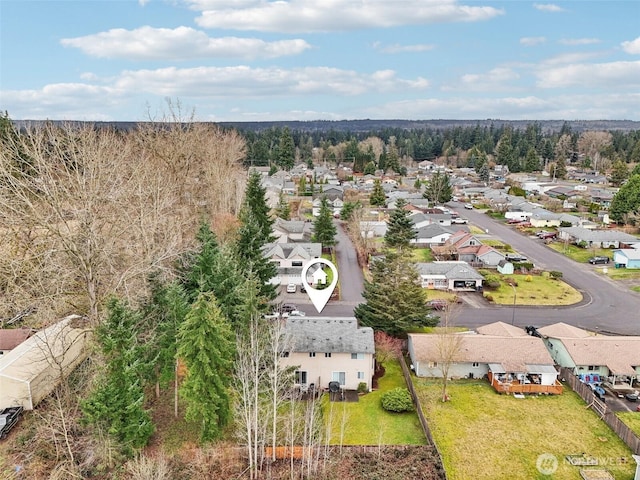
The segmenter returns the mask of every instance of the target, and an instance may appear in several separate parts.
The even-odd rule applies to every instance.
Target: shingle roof
[[[328,317],[298,318],[289,317],[286,321],[285,329],[286,333],[290,337],[293,346],[291,350],[295,352],[359,353],[375,353],[373,329],[369,327],[358,327],[357,320],[351,317],[344,318]]]
[[[499,336],[510,337],[517,337],[528,336],[528,334],[521,328],[499,321],[479,327],[475,330],[480,334],[485,335]]]
[[[571,325],[561,322],[540,328],[539,327],[538,332],[544,336],[556,338],[582,338],[589,337],[591,334],[587,331]]]
[[[564,227],[559,229],[569,234],[574,237],[588,241],[618,241],[627,242],[638,241],[638,237],[616,230],[595,230],[585,229],[581,227]]]
[[[461,261],[439,261],[435,262],[421,262],[416,264],[416,268],[420,275],[443,275],[447,278],[465,280],[473,280],[482,279],[483,277],[472,268],[467,262]]]
[[[464,334],[460,334],[460,345],[454,361],[458,363],[469,363],[473,362],[502,365],[506,372],[518,373],[525,372],[530,372],[533,365],[552,366],[554,362],[550,355],[541,338],[529,336],[521,337]],[[439,334],[408,334],[409,340],[412,344],[415,355],[414,361],[425,362],[440,362],[438,348],[442,341]]]
[[[575,339],[564,338],[560,340],[563,344],[576,365],[605,365],[614,375],[636,375],[635,367],[640,366],[640,337],[626,337],[597,335],[583,338],[573,338]]]

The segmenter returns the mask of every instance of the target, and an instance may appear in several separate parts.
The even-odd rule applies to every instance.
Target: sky
[[[15,120],[145,121],[166,119],[171,111],[181,117],[214,122],[369,119],[640,120],[640,0],[579,0],[551,3],[522,1],[458,0],[0,0],[0,109]]]

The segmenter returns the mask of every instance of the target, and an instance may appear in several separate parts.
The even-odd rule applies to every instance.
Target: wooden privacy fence
[[[424,433],[427,440],[430,445],[435,445],[427,422],[422,411],[421,404],[416,392],[411,378],[411,374],[406,364],[406,362],[403,356],[400,356],[400,362],[406,384],[412,397],[420,423]]]
[[[606,406],[606,403],[601,402],[597,399],[589,386],[581,381],[569,368],[562,367],[560,371],[561,378],[568,383],[571,388],[592,408],[599,414],[601,418],[619,437],[631,450],[635,455],[640,455],[640,438]]]

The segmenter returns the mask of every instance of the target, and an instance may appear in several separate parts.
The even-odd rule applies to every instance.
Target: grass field
[[[569,390],[558,396],[529,397],[521,399],[495,393],[488,383],[475,380],[453,381],[448,390],[451,400],[443,404],[439,399],[441,384],[437,379],[415,379],[415,384],[435,440],[442,455],[449,480],[529,479],[580,480],[579,468],[565,461],[565,456],[584,453],[595,458],[610,471],[616,480],[632,480],[635,467],[630,451],[622,442],[575,393]],[[559,461],[557,470],[552,476],[542,475],[535,464],[541,454],[551,454]]]
[[[633,430],[636,435],[640,436],[640,412],[620,412],[616,414],[627,426]]]
[[[582,295],[572,287],[561,280],[554,279],[547,275],[526,275],[515,274],[511,275],[502,275],[503,280],[510,279],[514,280],[518,283],[515,289],[515,301],[516,305],[569,305],[577,303],[582,299]],[[514,289],[503,281],[497,289],[486,289],[484,293],[485,297],[490,295],[495,304],[513,305],[514,301]]]
[[[328,396],[323,397],[323,414],[329,428],[330,436],[329,443],[336,445],[340,444],[347,445],[421,445],[427,443],[415,412],[398,414],[385,411],[380,404],[381,397],[385,392],[397,387],[406,387],[399,363],[394,361],[384,364],[386,371],[385,375],[379,379],[379,389],[359,397],[359,402],[329,402]]]

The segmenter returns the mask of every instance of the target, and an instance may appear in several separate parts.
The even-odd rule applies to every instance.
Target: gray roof
[[[599,242],[600,241],[617,241],[628,242],[639,241],[638,237],[620,231],[608,229],[609,230],[592,230],[579,227],[567,227],[565,228],[560,228],[561,231],[565,232],[574,237],[582,240]]]
[[[483,279],[483,277],[472,268],[467,262],[461,261],[436,261],[438,262],[421,263],[417,263],[416,267],[420,275],[443,275],[447,278],[461,280],[474,280]]]
[[[417,238],[432,238],[444,234],[452,234],[453,232],[452,230],[441,225],[436,223],[432,223],[418,229],[416,229],[417,233]]]
[[[355,353],[375,353],[375,347],[373,329],[369,327],[358,327],[357,320],[352,317],[341,318],[337,317],[323,317],[301,318],[290,317],[286,320],[285,331],[290,338],[293,346],[291,350],[295,352]]]

